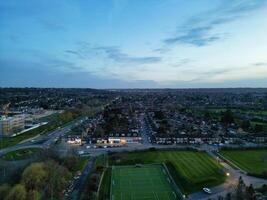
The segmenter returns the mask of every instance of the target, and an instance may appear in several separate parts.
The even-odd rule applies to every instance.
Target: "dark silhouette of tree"
[[[248,120],[246,120],[242,122],[241,127],[242,129],[247,130],[251,127],[250,121]]]
[[[256,124],[254,128],[254,130],[257,134],[258,133],[263,131],[263,125],[259,124]]]
[[[240,175],[238,182],[238,184],[236,190],[236,199],[239,200],[244,200],[245,198],[245,191],[246,187],[244,182],[241,176]]]
[[[223,123],[228,125],[229,124],[234,123],[234,117],[232,111],[228,109],[228,110],[222,113],[222,119],[221,120]]]
[[[255,195],[254,197],[255,191],[252,184],[250,184],[250,186],[246,188],[246,196],[248,200],[256,200]]]
[[[164,113],[161,111],[155,111],[154,113],[155,115],[153,116],[157,119],[161,120],[165,118]]]
[[[225,200],[231,200],[232,198],[232,194],[231,193],[227,193],[226,198],[225,196]]]
[[[211,115],[210,112],[205,112],[204,115],[204,120],[209,121],[211,119]]]

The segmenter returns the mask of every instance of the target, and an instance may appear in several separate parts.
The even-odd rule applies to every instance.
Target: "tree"
[[[241,127],[243,130],[247,130],[251,127],[250,122],[249,120],[246,120],[242,121]]]
[[[223,196],[218,196],[218,200],[224,200]]]
[[[4,200],[4,199],[8,194],[10,192],[11,188],[8,184],[4,184],[0,186],[0,192],[1,196],[0,194],[0,200]]]
[[[154,113],[154,117],[157,119],[161,120],[165,118],[164,113],[161,111],[155,111]]]
[[[55,199],[53,198],[59,199],[61,191],[64,189],[67,183],[67,180],[70,179],[71,175],[69,171],[65,167],[61,166],[58,163],[51,161],[45,163],[45,167],[48,173],[49,178],[46,187],[47,185],[46,195],[48,198],[49,199]]]
[[[234,117],[232,111],[228,109],[227,111],[226,109],[226,111],[222,113],[222,119],[221,119],[223,123],[228,124],[234,123]]]
[[[236,198],[237,200],[241,200],[245,199],[245,184],[241,176],[239,178],[238,184],[236,190]]]
[[[36,190],[30,190],[29,192],[28,190],[27,196],[27,200],[39,200],[40,198],[40,193]]]
[[[95,131],[94,134],[99,137],[102,137],[103,138],[105,134],[105,132],[103,128],[99,126],[98,126]]]
[[[225,196],[225,200],[231,200],[232,198],[232,197],[231,193],[227,193],[226,198]]]
[[[252,184],[250,184],[250,186],[246,188],[246,196],[248,200],[254,200],[255,198],[254,197],[255,191]]]
[[[24,185],[20,184],[18,184],[14,186],[9,193],[5,199],[6,200],[26,200],[26,197],[27,193],[25,188]]]
[[[44,163],[33,163],[25,169],[22,175],[22,181],[26,187],[27,190],[38,190],[38,191],[42,189],[46,183],[48,176],[48,175],[45,170],[44,165]]]
[[[71,155],[73,156],[69,156],[65,158],[64,157],[63,163],[64,161],[64,165],[68,170],[73,171],[75,170],[76,165],[78,162],[78,157],[75,155]]]
[[[267,170],[262,172],[262,176],[265,178],[267,178]]]
[[[210,112],[206,111],[204,114],[204,120],[209,121],[211,119],[211,115]]]
[[[256,133],[264,131],[263,130],[263,125],[259,124],[256,124],[254,128],[254,130]]]

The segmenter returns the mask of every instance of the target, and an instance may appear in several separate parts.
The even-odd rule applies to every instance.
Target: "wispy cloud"
[[[103,47],[98,47],[94,49],[97,50],[104,52],[107,56],[109,58],[117,62],[122,63],[142,64],[155,63],[157,63],[161,61],[161,58],[159,57],[150,56],[142,57],[131,56],[122,52],[121,51],[119,48],[115,47],[101,46]]]
[[[254,66],[266,66],[267,68],[267,62],[256,62],[258,63],[253,63]]]
[[[261,8],[266,5],[267,0],[245,0],[241,1],[237,0],[224,0],[220,6],[215,9],[195,16],[186,21],[184,25],[178,27],[176,33],[172,36],[163,40],[166,45],[170,45],[180,43],[188,44],[196,46],[204,46],[221,39],[224,37],[225,33],[212,33],[213,30],[218,26],[235,20],[241,17],[246,15],[250,12]]]
[[[74,55],[81,59],[86,59],[91,57],[92,55],[103,56],[117,63],[134,64],[147,64],[158,63],[161,61],[161,57],[155,56],[132,56],[122,52],[120,48],[116,46],[98,46],[92,45],[88,43],[80,43],[80,47],[76,50],[67,50],[65,51],[66,53]]]
[[[180,36],[172,37],[173,38],[168,38],[164,40],[165,44],[172,44],[180,42],[181,43],[186,43],[191,44],[197,46],[203,46],[208,44],[221,38],[218,36],[210,36],[206,33],[212,29],[212,27],[208,26],[206,27],[193,28],[186,31],[186,33]]]

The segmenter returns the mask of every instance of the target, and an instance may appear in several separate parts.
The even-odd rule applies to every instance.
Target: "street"
[[[74,183],[73,190],[69,197],[72,199],[78,199],[84,186],[86,179],[92,168],[95,157],[99,155],[105,154],[108,152],[124,152],[140,150],[144,150],[152,148],[159,149],[183,149],[189,147],[204,151],[208,153],[212,157],[217,160],[218,158],[214,152],[218,148],[210,145],[195,146],[191,145],[163,145],[151,144],[149,141],[150,132],[144,119],[144,116],[140,116],[140,124],[141,122],[140,132],[142,139],[142,143],[132,144],[128,144],[124,146],[120,147],[104,148],[87,148],[84,146],[79,147],[79,150],[81,150],[93,157],[87,164],[80,177]],[[214,198],[218,196],[225,196],[227,193],[233,191],[237,182],[241,175],[244,181],[248,185],[253,184],[254,187],[258,187],[264,185],[262,184],[267,184],[267,180],[246,175],[241,171],[233,168],[224,161],[220,159],[220,164],[224,167],[225,171],[230,174],[226,179],[224,183],[218,186],[211,188],[212,194],[207,194],[202,191],[197,192],[189,195],[188,199],[192,200],[196,200]],[[66,133],[73,127],[80,124],[75,120],[64,127],[59,128],[46,134],[37,136],[33,139],[29,139],[14,146],[10,147],[0,150],[0,156],[12,151],[20,149],[34,147],[47,148],[57,140],[57,138],[62,137]]]

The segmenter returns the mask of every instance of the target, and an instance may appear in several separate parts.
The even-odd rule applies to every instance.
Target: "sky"
[[[23,0],[1,0],[0,5],[0,87],[61,87],[104,88],[203,88],[226,87],[267,87],[267,0],[100,0]]]

